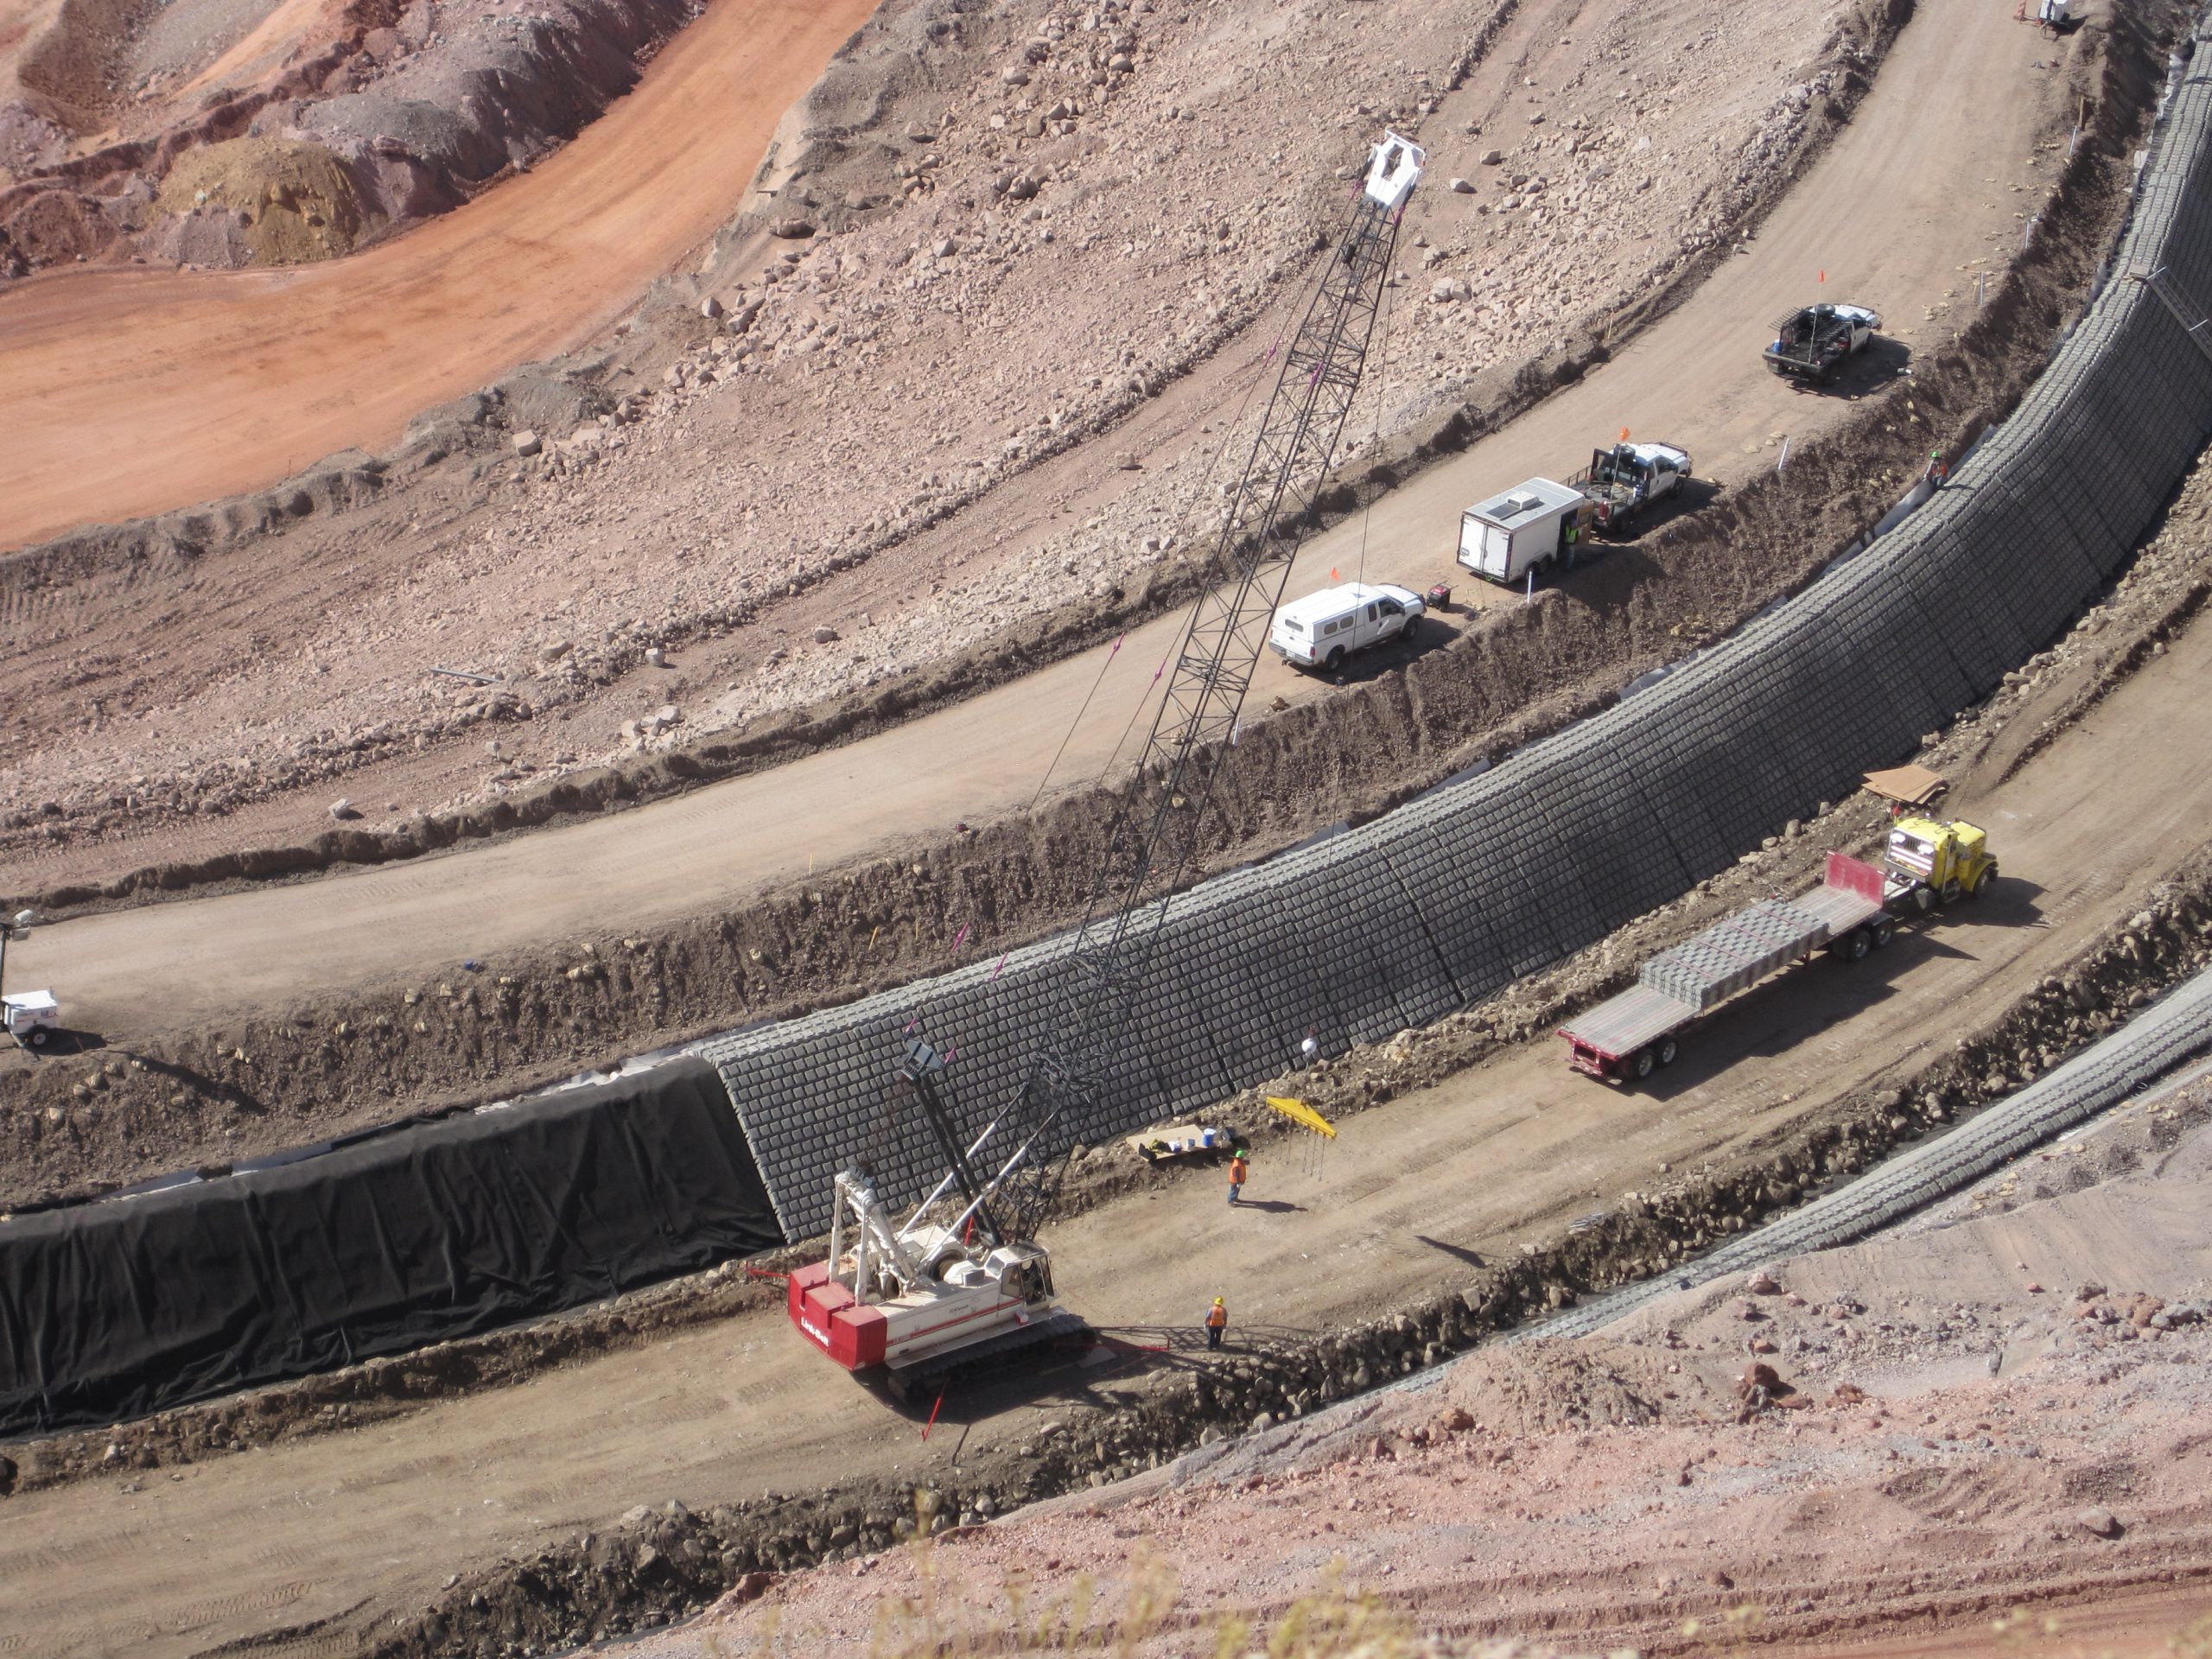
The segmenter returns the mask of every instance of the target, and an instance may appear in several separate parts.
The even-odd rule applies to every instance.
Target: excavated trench
[[[429,985],[385,988],[357,997],[11,1074],[0,1089],[0,1154],[9,1173],[0,1202],[22,1207],[96,1193],[181,1166],[213,1166],[420,1110],[435,1112],[518,1091],[607,1058],[609,1032],[630,1052],[847,1001],[944,966],[946,941],[992,956],[1066,924],[1088,897],[1077,874],[1096,867],[1116,798],[1098,789],[888,858],[784,887],[747,905],[652,935],[581,940]],[[1955,454],[2015,404],[2082,303],[2126,204],[2128,162],[2159,85],[2163,44],[2141,32],[2116,34],[2104,56],[2089,130],[2061,181],[2037,239],[1955,345],[1920,363],[1912,379],[1866,403],[1834,437],[1793,450],[1789,466],[1609,556],[1530,607],[1502,609],[1447,645],[1335,696],[1251,721],[1223,784],[1203,861],[1212,871],[1284,848],[1337,820],[1364,821],[1478,760],[1494,759],[1607,705],[1626,683],[1724,633],[1808,580],[1885,512],[1937,444]],[[511,829],[534,809],[505,803],[456,823],[423,827],[405,849],[420,854],[459,834]],[[778,741],[772,730],[653,763],[674,778]],[[1331,505],[1349,512],[1420,461],[1412,454],[1376,462]],[[590,789],[650,793],[633,774],[608,774],[597,785],[565,780],[548,792],[549,810],[588,804]],[[1432,454],[1472,440],[1464,422],[1421,441]],[[847,711],[856,731],[892,716],[871,704]]]

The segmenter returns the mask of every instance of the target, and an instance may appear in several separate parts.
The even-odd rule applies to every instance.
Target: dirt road
[[[0,404],[10,411],[9,440],[0,453],[0,550],[90,522],[113,521],[253,487],[345,447],[388,448],[417,411],[488,381],[513,364],[559,353],[594,334],[736,210],[779,120],[874,9],[874,0],[718,0],[654,62],[637,89],[542,166],[469,205],[353,259],[292,269],[229,273],[118,270],[34,277],[0,298]]]
[[[1287,1153],[1260,1159],[1246,1206],[1232,1211],[1213,1173],[1105,1206],[1054,1231],[1056,1271],[1069,1301],[1099,1325],[1188,1338],[1206,1297],[1229,1295],[1237,1330],[1326,1327],[1445,1284],[1633,1188],[1765,1137],[1891,1071],[1948,1052],[1955,1035],[2006,1006],[2094,933],[2136,907],[2145,887],[2203,844],[2212,814],[2212,725],[2192,717],[2212,661],[2212,627],[2196,626],[2004,787],[1962,786],[1957,809],[1989,826],[2006,874],[1999,893],[1910,933],[1858,969],[1819,960],[1751,995],[1701,1035],[1656,1091],[1623,1095],[1567,1072],[1550,1039],[1509,1051],[1443,1084],[1349,1120],[1313,1174]],[[925,1446],[913,1422],[836,1379],[769,1314],[565,1367],[512,1389],[429,1405],[410,1417],[186,1466],[92,1481],[10,1499],[0,1539],[0,1624],[11,1655],[188,1654],[220,1641],[330,1619],[321,1632],[270,1644],[270,1654],[343,1649],[348,1631],[423,1601],[455,1567],[599,1529],[633,1504],[678,1498],[694,1507],[870,1475],[913,1478],[1024,1435],[1039,1414],[1111,1393],[1112,1374],[1081,1370],[1035,1405],[939,1429]],[[2014,716],[2031,730],[2049,710],[2038,702]]]
[[[395,868],[73,920],[41,933],[23,970],[67,989],[73,1018],[117,1042],[358,986],[397,981],[588,929],[644,928],[740,900],[766,886],[883,850],[901,837],[986,820],[1027,805],[1100,671],[1094,652],[874,739],[626,814]],[[1877,303],[1908,341],[1948,292],[1973,293],[1961,269],[2017,236],[2009,182],[2031,176],[2041,70],[2035,34],[1973,0],[1929,0],[1900,35],[1858,117],[1751,245],[1622,358],[1450,464],[1440,466],[1307,548],[1290,581],[1293,594],[1363,567],[1368,575],[1420,586],[1455,575],[1451,546],[1462,507],[1541,470],[1564,474],[1622,426],[1688,446],[1704,475],[1733,482],[1771,464],[1770,434],[1805,437],[1841,417],[1847,401],[1798,392],[1763,369],[1758,353],[1771,317],[1820,290]],[[1128,637],[1052,778],[1056,787],[1091,779],[1103,768],[1181,623],[1171,617]],[[1323,696],[1325,687],[1269,660],[1252,689],[1255,704]],[[1966,108],[1942,92],[1970,79],[2003,91]],[[401,245],[442,233],[433,225]]]

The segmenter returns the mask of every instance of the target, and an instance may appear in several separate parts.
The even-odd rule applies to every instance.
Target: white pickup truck
[[[1275,613],[1268,644],[1287,662],[1302,668],[1333,673],[1348,655],[1376,645],[1409,637],[1427,607],[1425,600],[1410,590],[1398,586],[1353,583],[1322,590],[1281,607]]]
[[[58,1003],[50,989],[0,995],[0,1031],[13,1039],[20,1048],[45,1047],[58,1026]],[[27,908],[0,922],[0,977],[4,977],[7,944],[24,939],[39,918],[35,912]]]
[[[1777,374],[1824,384],[1832,378],[1847,357],[1865,348],[1882,325],[1878,313],[1857,305],[1821,302],[1791,312],[1776,321],[1775,337],[1764,352],[1765,361]]]

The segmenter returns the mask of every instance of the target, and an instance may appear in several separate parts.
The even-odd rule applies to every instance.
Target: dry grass
[[[1107,1581],[1084,1572],[1047,1584],[1022,1573],[1011,1575],[995,1596],[981,1593],[960,1578],[927,1534],[927,1514],[915,1540],[906,1547],[914,1569],[914,1588],[880,1600],[868,1650],[873,1659],[976,1659],[1009,1654],[1091,1654],[1126,1659],[1166,1653],[1239,1659],[1442,1659],[1450,1650],[1417,1636],[1408,1620],[1376,1595],[1348,1593],[1335,1569],[1322,1587],[1271,1615],[1228,1606],[1198,1612],[1184,1608],[1177,1574],[1147,1542],[1139,1542],[1121,1573]],[[716,1659],[805,1654],[817,1649],[810,1633],[783,1630],[776,1609],[769,1608],[743,1637],[709,1637],[704,1649]]]

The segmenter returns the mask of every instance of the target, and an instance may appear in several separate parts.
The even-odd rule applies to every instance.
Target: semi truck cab
[[[1910,894],[1920,909],[1929,909],[1938,898],[1947,902],[1961,896],[1978,897],[1995,876],[1997,861],[1988,851],[1985,830],[1964,821],[1942,823],[1919,816],[1898,818],[1890,832],[1884,861],[1893,898]]]

